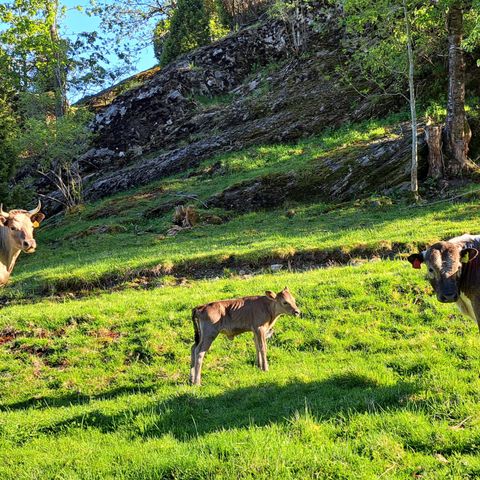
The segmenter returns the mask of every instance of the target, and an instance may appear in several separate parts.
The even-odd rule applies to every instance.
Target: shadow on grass
[[[73,405],[80,405],[87,404],[95,400],[112,399],[123,395],[145,393],[150,393],[156,389],[154,385],[140,386],[126,386],[118,387],[109,391],[93,395],[87,395],[80,393],[73,393],[60,396],[47,396],[32,398],[6,405],[0,405],[0,411],[7,411],[24,410],[32,408],[39,409],[44,408],[67,407]]]
[[[387,386],[378,384],[366,377],[354,374],[342,374],[317,382],[293,382],[283,385],[265,383],[254,386],[238,388],[219,395],[201,396],[202,392],[192,386],[192,392],[182,394],[162,402],[152,402],[148,407],[132,408],[110,415],[100,408],[87,413],[69,418],[42,428],[40,432],[49,434],[64,432],[73,426],[84,428],[94,428],[106,433],[121,430],[126,431],[133,437],[152,438],[170,434],[181,440],[225,429],[243,428],[250,426],[263,426],[273,423],[286,424],[296,412],[303,413],[307,407],[310,415],[318,419],[327,419],[347,415],[352,412],[371,412],[402,408],[408,398],[416,389],[415,384],[403,382]]]

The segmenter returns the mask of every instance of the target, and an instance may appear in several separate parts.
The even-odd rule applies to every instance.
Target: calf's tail
[[[195,307],[192,311],[192,321],[194,328],[194,339],[195,345],[199,345],[198,344],[200,340],[200,332],[197,315],[197,310]]]

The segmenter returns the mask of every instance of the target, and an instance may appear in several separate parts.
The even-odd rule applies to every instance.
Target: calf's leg
[[[195,385],[201,385],[201,371],[204,358],[206,353],[209,349],[212,343],[217,335],[213,335],[205,336],[202,333],[202,337],[200,341],[195,350],[195,360],[193,382],[191,382]]]
[[[197,343],[194,343],[191,348],[191,362],[190,379],[190,383],[193,383],[194,377],[195,365],[196,349],[198,345]]]
[[[263,369],[262,366],[262,361],[261,348],[260,346],[261,342],[258,331],[254,331],[254,339],[256,350],[256,364],[258,368]]]
[[[258,348],[260,357],[260,368],[265,371],[268,371],[267,351],[266,338],[265,330],[263,328],[259,328],[256,332],[256,343],[258,344]]]

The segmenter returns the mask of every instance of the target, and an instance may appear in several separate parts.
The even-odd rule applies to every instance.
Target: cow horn
[[[3,203],[1,203],[0,206],[0,216],[4,216],[3,217],[7,218],[9,217],[9,213],[4,211],[3,208]]]
[[[32,210],[28,211],[28,213],[30,216],[35,214],[39,212],[41,208],[41,202],[42,201],[38,200],[38,204],[36,208]]]

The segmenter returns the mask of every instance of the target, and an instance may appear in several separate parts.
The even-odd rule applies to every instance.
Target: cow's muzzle
[[[294,316],[299,317],[301,314],[302,313],[298,310],[296,310],[293,312]]]
[[[440,302],[445,303],[452,303],[457,301],[459,297],[458,293],[453,293],[451,294],[438,294],[437,297]]]
[[[36,249],[36,241],[33,239],[24,239],[22,243],[22,250],[26,253],[34,253]]]

